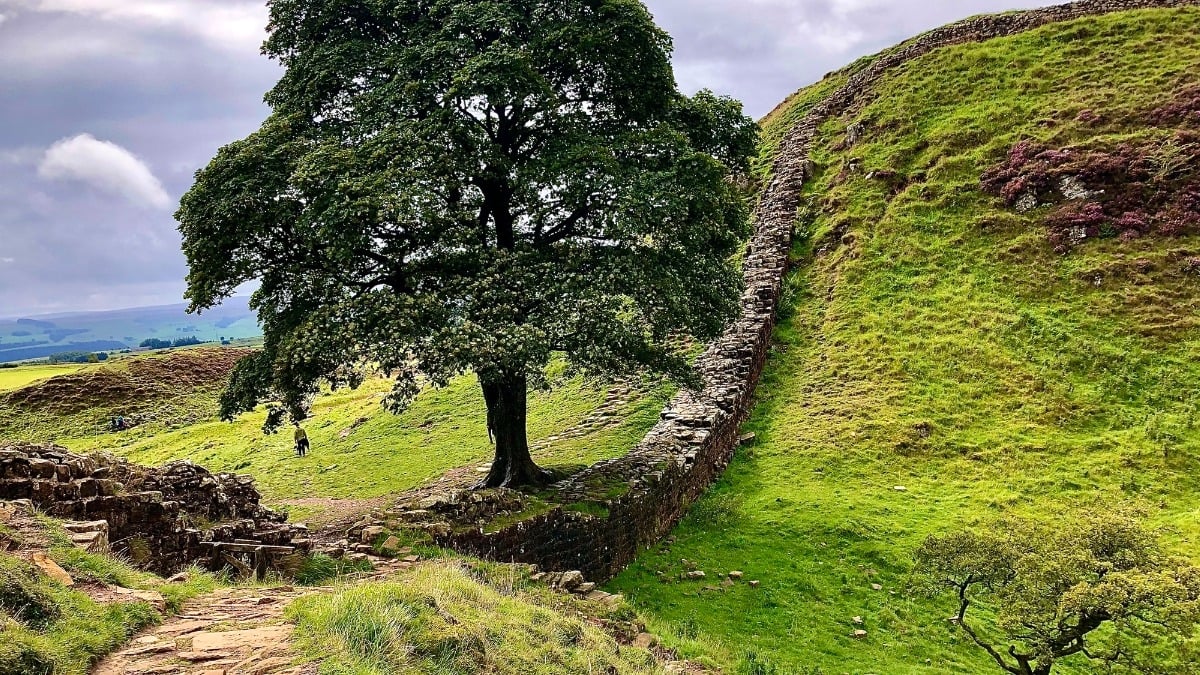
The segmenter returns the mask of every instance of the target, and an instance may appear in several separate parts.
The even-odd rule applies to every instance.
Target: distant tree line
[[[108,354],[103,352],[73,351],[66,351],[52,354],[47,358],[47,362],[52,364],[67,363],[97,363],[108,359]]]
[[[142,341],[139,346],[142,348],[153,349],[165,349],[175,347],[179,347],[199,345],[205,343],[194,336],[178,338],[172,340],[168,340],[156,338],[150,338]]]

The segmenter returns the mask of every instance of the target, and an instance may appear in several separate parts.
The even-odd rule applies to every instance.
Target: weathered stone
[[[380,526],[370,526],[362,529],[360,537],[363,544],[373,544],[375,540],[382,536],[386,531],[384,527]]]
[[[233,657],[236,653],[232,651],[192,651],[188,652],[181,652],[175,655],[175,657],[188,662],[197,663],[227,659]]]
[[[108,590],[127,597],[132,602],[144,602],[150,605],[160,612],[166,610],[166,602],[164,597],[156,591],[148,590],[130,589],[117,586]]]
[[[564,572],[557,584],[561,589],[572,591],[584,584],[585,580],[581,572],[577,571]]]
[[[274,645],[287,640],[291,635],[292,631],[290,627],[273,627],[268,627],[245,630],[197,633],[192,639],[192,651],[197,652],[208,652],[235,649],[243,647],[254,647]]]
[[[153,571],[167,575],[194,562],[217,563],[204,543],[205,539],[218,541],[251,540],[274,546],[288,546],[301,530],[285,524],[285,517],[260,505],[259,495],[251,483],[231,474],[214,475],[188,462],[177,462],[158,468],[144,467],[106,456],[84,457],[52,445],[11,444],[0,447],[5,463],[0,469],[0,499],[32,499],[32,503],[52,516],[65,520],[74,545],[96,552],[105,551],[111,542],[116,542],[116,552]],[[223,523],[206,533],[187,525],[191,518]]]
[[[66,586],[73,586],[75,582],[72,577],[45,553],[37,552],[32,554],[31,558],[31,562],[48,577]]]

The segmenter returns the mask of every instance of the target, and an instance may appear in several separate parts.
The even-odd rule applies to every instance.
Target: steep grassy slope
[[[887,76],[867,106],[825,125],[814,157],[820,173],[805,189],[811,205],[802,221],[791,307],[778,332],[779,347],[761,389],[761,402],[748,428],[757,438],[680,526],[671,545],[646,554],[612,584],[688,651],[706,651],[695,639],[725,645],[708,653],[742,672],[903,673],[991,672],[994,666],[945,620],[952,608],[907,591],[912,552],[927,535],[1013,513],[1071,523],[1071,512],[1128,503],[1143,508],[1178,553],[1200,559],[1200,329],[1200,277],[1188,262],[1200,253],[1200,236],[1086,239],[1064,256],[1053,251],[1045,207],[1021,215],[981,190],[980,178],[1024,138],[1057,148],[1080,144],[1163,146],[1175,132],[1149,125],[1146,114],[1200,82],[1200,9],[1132,12],[1050,26],[1020,36],[936,51]],[[738,569],[761,586],[714,584],[715,573]],[[831,86],[828,80],[792,99],[803,108]],[[847,147],[845,131],[851,122],[863,122],[862,140]],[[707,572],[709,581],[680,581],[680,573],[694,566]],[[784,107],[771,120],[785,126],[804,110]],[[1180,669],[1194,654],[1165,657],[1164,666]],[[1093,672],[1078,660],[1061,672]]]

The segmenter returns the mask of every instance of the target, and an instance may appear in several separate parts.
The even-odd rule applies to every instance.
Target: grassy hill
[[[405,413],[398,416],[385,411],[381,401],[390,388],[388,380],[373,377],[357,390],[327,391],[315,400],[312,418],[305,424],[314,448],[305,458],[294,458],[290,433],[263,435],[264,409],[227,423],[217,419],[217,400],[231,366],[246,350],[234,348],[201,348],[122,358],[0,392],[0,439],[60,443],[77,452],[109,451],[152,466],[176,459],[190,459],[214,471],[229,471],[253,475],[269,504],[291,505],[294,518],[321,516],[328,499],[373,499],[413,488],[452,469],[489,463],[493,451],[487,435],[484,403],[474,377],[459,377],[446,388],[425,390]],[[672,388],[655,382],[611,388],[551,373],[552,390],[531,394],[528,425],[536,459],[548,467],[565,470],[619,455],[631,448],[652,424]],[[30,380],[56,373],[47,366],[0,370],[0,378],[12,372]],[[138,426],[118,433],[109,430],[110,419],[118,414],[133,420]]]
[[[996,666],[947,622],[952,606],[909,593],[912,554],[926,536],[1016,513],[1069,525],[1075,513],[1127,504],[1142,509],[1178,554],[1200,559],[1200,329],[1200,236],[1189,226],[1171,230],[1167,206],[1158,220],[1122,221],[1123,213],[1177,198],[1152,192],[1200,183],[1200,109],[1191,93],[1200,82],[1200,9],[1134,11],[1050,26],[1020,36],[937,50],[887,75],[866,105],[823,126],[814,157],[819,174],[808,183],[789,306],[749,430],[757,438],[675,532],[673,542],[647,553],[609,587],[626,595],[687,653],[706,653],[737,672],[904,673],[991,672]],[[1083,198],[1122,213],[1101,217],[1078,203],[1019,210],[981,185],[985,174],[1012,161],[1021,140],[1069,157],[1044,156],[1043,174],[1079,159],[1080,173],[1103,184],[1106,194]],[[783,132],[846,77],[848,70],[800,92],[768,119],[760,173],[765,173]],[[712,577],[736,569],[762,585],[717,586]],[[1129,201],[1132,159],[1152,174]],[[1180,673],[1194,654],[1164,657],[1163,667]],[[692,566],[708,572],[708,583],[676,580]],[[1067,662],[1061,672],[1093,672],[1083,661]]]

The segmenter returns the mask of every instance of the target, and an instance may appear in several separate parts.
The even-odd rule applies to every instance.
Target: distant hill
[[[256,316],[248,306],[248,298],[236,297],[200,316],[186,314],[186,304],[134,308],[97,312],[55,314],[0,320],[0,363],[42,358],[57,353],[71,351],[109,351],[135,347],[148,338],[168,340],[190,336],[206,341],[252,338],[262,335]]]

